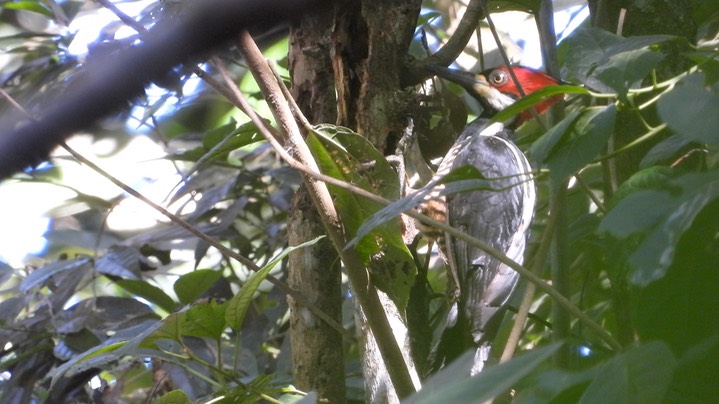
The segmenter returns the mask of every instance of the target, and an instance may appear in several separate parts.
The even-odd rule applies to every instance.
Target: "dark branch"
[[[475,31],[479,21],[484,18],[482,4],[482,0],[471,0],[464,13],[455,31],[445,45],[432,55],[415,63],[408,69],[409,73],[403,85],[408,86],[416,85],[433,75],[429,71],[425,69],[425,65],[432,64],[447,67],[463,52]]]
[[[5,178],[20,170],[45,160],[52,149],[74,132],[87,127],[95,121],[127,105],[128,101],[141,94],[148,83],[159,78],[173,67],[204,57],[245,29],[262,32],[299,15],[305,9],[332,4],[330,0],[206,0],[193,3],[194,7],[181,20],[161,21],[143,39],[142,44],[131,47],[101,60],[89,62],[84,71],[59,98],[46,103],[52,106],[42,113],[38,120],[17,126],[17,122],[24,119],[17,116],[5,116],[0,123],[0,178]]]

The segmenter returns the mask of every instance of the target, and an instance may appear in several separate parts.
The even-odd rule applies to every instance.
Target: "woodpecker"
[[[512,141],[513,128],[532,117],[531,112],[523,111],[511,122],[491,122],[490,118],[520,98],[546,86],[559,84],[557,80],[539,71],[519,66],[512,68],[522,88],[521,92],[514,83],[506,66],[475,74],[430,65],[430,72],[464,87],[484,107],[481,116],[467,125],[441,162],[435,176],[439,178],[460,167],[468,165],[475,167],[490,184],[489,189],[460,193],[441,198],[437,192],[430,195],[422,209],[430,216],[470,235],[505,253],[509,258],[521,264],[533,216],[536,196],[531,167],[525,155]],[[487,253],[459,239],[430,231],[429,237],[435,237],[447,260],[454,286],[455,301],[450,310],[445,331],[435,352],[434,363],[435,368],[447,363],[471,347],[475,348],[475,358],[471,373],[476,375],[483,369],[509,300],[519,280],[519,274]],[[562,98],[560,94],[534,106],[537,113],[542,113]]]

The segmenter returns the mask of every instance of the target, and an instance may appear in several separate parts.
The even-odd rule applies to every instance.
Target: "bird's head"
[[[426,68],[438,76],[460,85],[467,90],[469,94],[479,101],[483,108],[482,116],[490,117],[511,105],[523,96],[520,92],[510,74],[507,66],[496,67],[477,74],[461,70],[450,69],[439,66],[431,65]],[[528,95],[544,87],[559,84],[558,80],[538,70],[520,66],[513,66],[512,69],[520,84],[524,95]],[[563,96],[559,95],[550,98],[535,105],[535,110],[541,114],[554,104],[561,100]],[[516,125],[528,120],[533,116],[526,110],[519,114]]]

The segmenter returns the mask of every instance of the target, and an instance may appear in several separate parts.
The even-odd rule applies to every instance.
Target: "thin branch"
[[[589,197],[596,206],[599,211],[603,213],[608,212],[603,202],[599,198],[591,189],[581,175],[578,172],[574,177],[582,189]]]

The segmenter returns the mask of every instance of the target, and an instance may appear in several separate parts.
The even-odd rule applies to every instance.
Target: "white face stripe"
[[[510,96],[501,92],[485,83],[479,82],[474,85],[474,89],[491,107],[497,111],[502,111],[516,102],[516,100]]]

